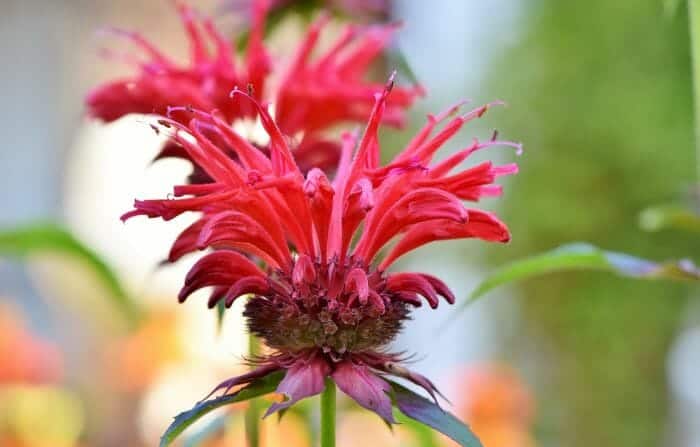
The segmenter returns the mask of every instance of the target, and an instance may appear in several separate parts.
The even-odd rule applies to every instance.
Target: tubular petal
[[[432,309],[437,308],[439,303],[438,294],[431,282],[420,274],[414,273],[396,273],[388,276],[387,281],[387,289],[397,292],[407,292],[419,294],[426,298]]]
[[[432,220],[448,220],[463,223],[467,221],[468,214],[460,200],[451,193],[435,188],[419,188],[408,193],[395,203],[383,203],[375,209],[367,225],[367,230],[358,244],[356,254],[367,261],[371,260],[379,249],[385,245],[389,240],[409,226]]]
[[[224,295],[219,298],[224,298],[226,307],[231,307],[235,300],[243,295],[249,294],[264,295],[271,289],[264,278],[256,276],[249,276],[240,279],[232,286],[228,289]],[[210,300],[208,304],[210,308],[214,307],[219,300]]]
[[[421,246],[434,241],[469,238],[479,238],[487,241],[504,243],[510,241],[510,234],[505,224],[491,213],[473,209],[468,209],[469,221],[465,223],[460,223],[447,220],[420,223],[411,227],[393,248],[379,266],[379,270],[385,270],[401,256]]]
[[[201,259],[191,268],[186,277],[184,285],[179,294],[179,301],[184,302],[189,295],[196,290],[209,286],[225,286],[232,285],[243,277],[252,276],[265,277],[264,273],[252,262],[244,256],[234,251],[225,251],[216,251],[205,256]]]

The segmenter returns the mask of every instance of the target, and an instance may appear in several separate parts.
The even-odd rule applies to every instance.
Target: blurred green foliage
[[[137,305],[125,291],[112,267],[93,250],[81,242],[66,228],[60,224],[48,221],[41,221],[27,223],[23,225],[11,228],[0,228],[0,257],[23,258],[36,257],[47,254],[60,254],[80,260],[100,281],[104,286],[105,290],[101,295],[112,301],[114,305],[131,324],[135,323],[139,317],[140,310]]]
[[[687,235],[670,232],[644,233],[636,224],[640,210],[684,194],[694,180],[691,82],[686,10],[682,7],[670,18],[659,0],[593,0],[582,2],[553,0],[523,1],[524,16],[522,34],[494,72],[492,88],[511,105],[502,125],[505,135],[525,142],[526,154],[520,161],[521,172],[507,190],[502,214],[514,233],[511,247],[494,249],[494,258],[499,262],[523,257],[572,240],[587,240],[607,249],[658,260],[694,256],[700,246]],[[644,445],[664,445],[668,401],[664,362],[683,310],[687,287],[662,283],[650,283],[584,273],[556,275],[528,283],[522,290],[522,307],[526,326],[536,337],[537,352],[546,352],[547,375],[554,379],[541,390],[540,435],[544,445],[637,447]]]

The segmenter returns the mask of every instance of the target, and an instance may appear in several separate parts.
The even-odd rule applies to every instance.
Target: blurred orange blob
[[[338,439],[338,444],[340,447],[361,446],[401,446],[400,441],[381,421],[376,415],[359,411],[347,412],[338,417],[338,427],[337,431]]]
[[[505,366],[493,365],[487,365],[469,369],[462,374],[460,381],[463,391],[456,405],[459,416],[466,420],[485,446],[494,447],[531,447],[536,444],[530,432],[535,412],[534,400],[529,390],[514,370]]]
[[[5,306],[0,306],[0,360],[0,385],[15,384],[45,384],[58,382],[63,377],[63,364],[60,352],[54,344],[40,339],[30,332],[26,327],[19,313]]]
[[[508,422],[514,425],[529,426],[534,416],[534,401],[528,389],[516,372],[506,366],[482,366],[469,370],[466,374],[466,398],[463,403],[460,413],[466,416],[469,420],[482,421],[495,421]]]
[[[180,341],[178,333],[178,322],[175,313],[167,311],[156,311],[146,316],[139,327],[125,337],[114,342],[107,350],[107,374],[114,377],[113,383],[117,384],[123,391],[132,392],[140,392],[149,386],[165,366],[176,362],[182,358],[184,349]]]

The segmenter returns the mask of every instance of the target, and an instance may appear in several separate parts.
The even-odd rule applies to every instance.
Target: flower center
[[[383,276],[378,271],[371,272],[351,259],[340,265],[336,262],[324,264],[306,259],[297,261],[292,274],[276,273],[271,282],[272,292],[266,296],[255,296],[248,301],[244,312],[250,332],[264,339],[268,346],[283,352],[295,352],[316,347],[335,357],[339,357],[347,353],[358,353],[376,350],[393,340],[401,328],[409,313],[408,307],[404,302],[392,299],[392,295],[385,287]]]

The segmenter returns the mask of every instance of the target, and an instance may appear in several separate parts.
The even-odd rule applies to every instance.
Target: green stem
[[[260,424],[262,409],[261,402],[257,399],[252,399],[250,402],[245,414],[245,426],[247,443],[248,447],[259,447],[260,443]],[[259,341],[255,335],[249,333],[248,344],[248,355],[252,358],[259,354],[260,344],[259,346]]]
[[[321,396],[321,447],[335,447],[336,410],[336,388],[335,383],[327,377],[325,385],[325,389]]]
[[[689,24],[689,30],[691,42],[691,55],[692,73],[694,97],[694,111],[696,159],[697,174],[700,178],[700,0],[688,0]]]

